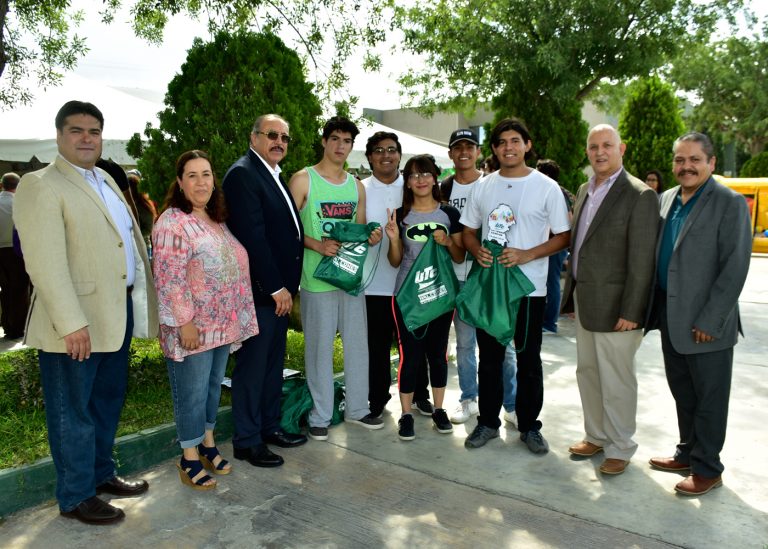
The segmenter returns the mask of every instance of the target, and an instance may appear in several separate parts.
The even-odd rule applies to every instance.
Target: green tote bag
[[[450,255],[446,248],[436,243],[431,233],[427,241],[411,267],[396,296],[397,303],[401,312],[407,329],[412,332],[443,314],[454,309],[456,296],[458,292],[458,282],[453,267]]]
[[[521,299],[535,290],[535,286],[521,270],[518,266],[506,267],[500,264],[497,259],[505,248],[493,241],[483,240],[483,246],[491,251],[493,258],[492,266],[485,268],[475,261],[464,285],[456,300],[456,308],[460,318],[469,325],[482,329],[497,340],[502,346],[507,346],[514,336],[517,316]]]
[[[314,272],[314,277],[345,291],[351,295],[356,296],[366,287],[363,281],[363,269],[368,252],[368,239],[373,231],[381,225],[379,223],[373,222],[366,224],[348,223],[335,223],[329,232],[329,238],[339,241],[341,245],[336,255],[323,257]],[[369,276],[369,281],[375,272],[375,265],[373,271]]]

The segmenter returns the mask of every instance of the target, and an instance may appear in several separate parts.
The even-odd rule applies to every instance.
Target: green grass
[[[49,454],[43,399],[36,351],[31,348],[0,354],[0,440],[4,441],[0,449],[0,469],[12,467],[33,462]],[[116,436],[122,436],[173,421],[173,408],[165,361],[156,340],[133,339],[130,352],[128,390]],[[303,333],[289,330],[287,343],[285,367],[304,372],[304,348]],[[334,372],[343,371],[343,355],[341,343],[337,336],[334,346]],[[228,390],[223,390],[221,400],[221,406],[231,405],[231,397]],[[235,357],[230,357],[226,375],[231,375]]]

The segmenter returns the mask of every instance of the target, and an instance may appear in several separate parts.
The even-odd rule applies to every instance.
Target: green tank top
[[[299,215],[304,228],[305,235],[318,240],[328,236],[328,232],[335,222],[355,222],[358,203],[358,191],[356,182],[353,176],[348,173],[345,183],[335,184],[327,181],[312,168],[306,167],[309,177],[309,187],[306,202]],[[316,268],[323,256],[313,250],[305,249],[301,279],[301,287],[306,290],[314,292],[326,292],[339,289],[313,276]]]

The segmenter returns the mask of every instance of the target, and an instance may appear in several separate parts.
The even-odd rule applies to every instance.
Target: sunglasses
[[[292,138],[288,134],[282,133],[283,134],[273,130],[267,132],[259,131],[255,131],[254,134],[261,134],[266,136],[270,141],[275,141],[280,137],[281,142],[285,144],[289,144]]]

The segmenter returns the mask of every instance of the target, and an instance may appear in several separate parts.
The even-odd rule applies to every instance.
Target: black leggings
[[[400,310],[394,297],[392,301],[397,326],[400,352],[400,362],[398,372],[398,384],[400,393],[410,393],[414,392],[418,376],[418,371],[426,355],[429,366],[429,376],[432,388],[444,388],[447,384],[447,350],[450,326],[452,321],[453,311],[448,312],[431,321],[428,325],[416,330],[417,337],[407,330]]]

